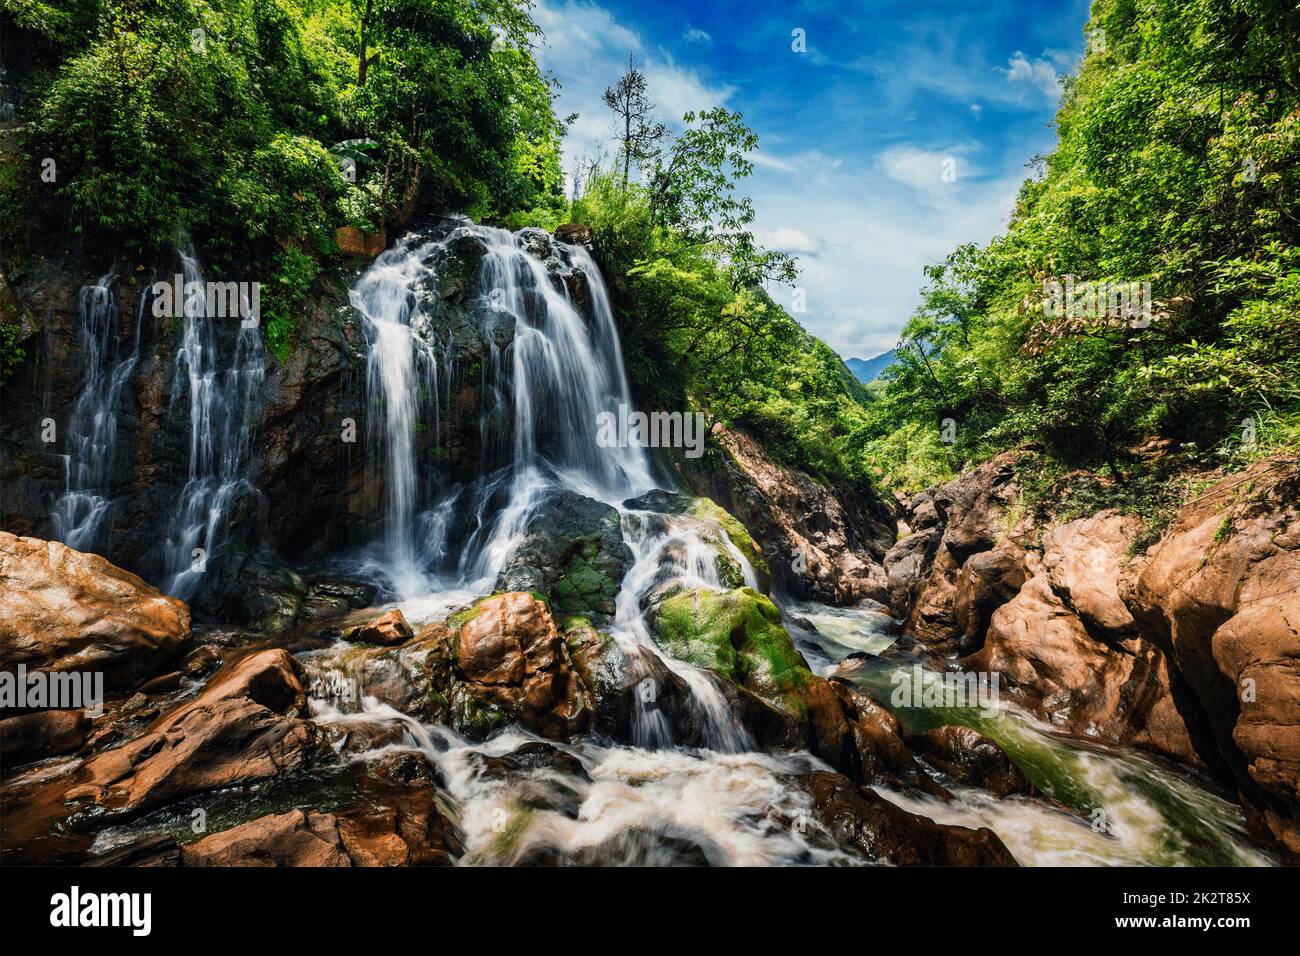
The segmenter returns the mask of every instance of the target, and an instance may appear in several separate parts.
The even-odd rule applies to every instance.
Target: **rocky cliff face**
[[[895,536],[895,517],[880,498],[842,488],[831,488],[801,470],[775,461],[751,435],[719,426],[714,430],[708,451],[699,460],[678,459],[678,467],[694,493],[711,498],[740,520],[760,545],[778,585],[796,598],[841,605],[854,604],[866,599],[883,602],[890,596],[882,561]]]
[[[308,303],[284,360],[267,353],[248,440],[247,493],[241,492],[227,512],[222,554],[209,556],[206,584],[194,598],[196,612],[236,623],[276,627],[295,618],[307,586],[288,569],[376,538],[382,523],[383,484],[377,449],[382,412],[367,405],[364,321],[350,305],[346,286],[352,275],[342,275],[323,285],[323,294]],[[113,325],[101,362],[109,365],[132,351],[139,353],[114,406],[96,410],[115,418],[116,449],[104,492],[112,507],[92,549],[159,585],[165,577],[161,545],[189,474],[192,434],[186,371],[178,362],[180,319],[154,316],[149,291],[153,275],[171,275],[177,264],[161,262],[114,276],[107,285],[115,302]],[[4,382],[0,398],[0,526],[17,534],[54,538],[51,508],[66,486],[67,457],[74,444],[69,415],[92,369],[81,329],[81,291],[100,280],[71,263],[39,262],[5,289],[21,321],[25,359]],[[414,294],[425,301],[433,326],[423,333],[438,343],[445,373],[441,394],[426,397],[435,410],[417,436],[418,453],[440,462],[436,480],[451,485],[471,480],[498,461],[511,440],[510,421],[490,407],[501,399],[485,386],[485,366],[508,348],[514,333],[508,322],[486,328],[470,312],[479,305],[471,281],[484,250],[470,236],[446,252]],[[235,350],[237,319],[212,318],[218,363],[229,361]],[[582,274],[574,270],[562,277],[574,301],[586,300]]]
[[[1293,856],[1300,850],[1298,835],[1300,742],[1293,723],[1300,706],[1300,567],[1297,563],[1299,465],[1292,459],[1272,459],[1223,480],[1183,508],[1173,526],[1144,554],[1133,553],[1142,522],[1113,511],[1042,528],[1019,510],[1015,479],[1018,455],[1001,457],[911,501],[908,517],[913,529],[884,558],[896,611],[907,616],[906,630],[933,654],[960,658],[964,669],[997,673],[1025,705],[1066,731],[1140,747],[1211,772],[1238,788],[1255,829]]]

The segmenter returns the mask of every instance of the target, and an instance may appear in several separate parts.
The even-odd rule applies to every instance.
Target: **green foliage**
[[[332,235],[340,225],[378,232],[401,228],[419,215],[459,210],[495,217],[562,206],[559,146],[564,127],[552,113],[553,90],[531,55],[537,31],[524,0],[321,0],[308,4],[274,0],[0,0],[4,45],[23,44],[33,51],[30,70],[13,78],[24,90],[17,119],[20,172],[0,176],[1,238],[9,249],[37,249],[44,240],[78,232],[108,256],[148,257],[189,234],[209,267],[240,272],[272,271],[270,346],[282,355],[311,282],[337,250]],[[39,175],[46,156],[56,161],[56,179],[47,183]]]
[[[1065,465],[1101,466],[1122,485],[1150,462],[1132,451],[1152,435],[1174,440],[1202,463],[1214,456],[1239,460],[1237,434],[1251,415],[1275,423],[1254,450],[1288,432],[1300,401],[1300,201],[1300,76],[1295,53],[1300,15],[1286,5],[1262,0],[1161,0],[1139,5],[1126,0],[1095,0],[1089,28],[1105,30],[1106,47],[1089,52],[1056,117],[1060,144],[1044,163],[1045,177],[1024,183],[1007,233],[982,247],[964,246],[928,273],[923,303],[904,331],[899,353],[872,414],[876,432],[869,454],[885,453],[886,483],[913,489],[938,478],[933,437],[946,417],[958,425],[948,464],[955,469],[1015,445],[1035,446]],[[1044,280],[1070,275],[1088,282],[1151,282],[1156,302],[1150,327],[1086,319],[1073,328],[1044,323]]]
[[[26,352],[21,343],[21,327],[15,323],[0,323],[0,386],[4,383],[14,369],[18,367],[26,357]]]
[[[282,362],[286,359],[291,348],[297,328],[296,316],[301,313],[320,269],[316,259],[296,248],[288,248],[275,257],[274,268],[263,308],[267,346]]]
[[[734,234],[715,240],[685,220],[667,225],[651,209],[653,186],[621,185],[621,170],[596,171],[587,179],[585,192],[571,205],[570,218],[594,228],[595,252],[617,300],[629,376],[643,387],[648,404],[663,409],[704,410],[709,422],[751,430],[776,457],[835,482],[867,483],[866,465],[853,448],[866,427],[865,392],[830,349],[806,333],[766,292],[759,278],[774,260],[749,239]],[[783,276],[792,277],[793,262],[784,258]],[[696,190],[683,184],[684,194]]]

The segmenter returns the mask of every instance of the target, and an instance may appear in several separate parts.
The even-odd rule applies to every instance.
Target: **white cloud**
[[[1007,68],[1001,71],[1005,74],[1007,82],[1011,84],[1026,84],[1036,89],[1051,100],[1058,100],[1061,94],[1060,76],[1054,63],[1048,59],[1037,57],[1031,60],[1022,52],[1016,51],[1009,60]]]
[[[638,33],[620,23],[611,12],[589,0],[539,0],[532,12],[546,39],[535,53],[542,68],[553,71],[563,81],[555,111],[562,116],[579,114],[564,142],[566,169],[577,159],[597,155],[602,145],[611,142],[611,115],[601,99],[605,88],[614,84],[627,68],[629,54],[634,54],[645,76],[660,119],[676,129],[685,113],[725,104],[735,91],[733,86],[715,85],[698,70],[678,64],[668,52],[648,45]]]
[[[703,30],[695,27],[688,23],[682,35],[683,39],[692,43],[699,43],[707,45],[712,43],[712,38],[710,34]]]
[[[826,249],[825,241],[812,238],[800,229],[785,227],[770,230],[759,228],[754,230],[755,239],[764,247],[797,255],[816,256]]]
[[[970,160],[970,155],[982,148],[978,142],[964,142],[941,149],[926,149],[906,144],[891,146],[878,156],[879,169],[891,180],[905,184],[933,199],[955,193],[969,178],[981,175],[981,170]]]

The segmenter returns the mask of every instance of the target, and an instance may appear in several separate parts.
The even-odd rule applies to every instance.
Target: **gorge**
[[[7,862],[390,865],[395,863],[804,864],[858,863],[1267,865],[1295,852],[1295,764],[1265,713],[1225,705],[1214,685],[1236,672],[1205,670],[1199,607],[1184,611],[1166,582],[1204,525],[1196,504],[1142,560],[1130,562],[1131,528],[1109,513],[1045,529],[1015,511],[1016,459],[1000,460],[900,505],[897,544],[889,504],[845,497],[771,458],[745,433],[716,428],[702,462],[597,442],[600,415],[633,404],[606,285],[588,251],[531,228],[512,233],[452,217],[407,235],[357,273],[348,291],[315,304],[311,346],[284,364],[263,352],[256,332],[190,309],[178,329],[150,321],[145,289],[108,276],[75,292],[58,281],[17,288],[19,300],[48,310],[46,349],[6,384],[3,565],[5,666],[106,670],[111,700],[100,719],[56,709],[4,718],[3,853]],[[1272,621],[1294,611],[1294,594],[1273,584],[1295,551],[1295,465],[1273,462],[1199,574],[1225,595],[1224,620]],[[894,672],[922,665],[940,682],[948,669],[1000,675],[1009,691],[996,706],[888,708]],[[44,409],[59,411],[65,458],[35,444]],[[1243,658],[1247,670],[1286,695],[1287,672]],[[197,260],[183,252],[187,281],[201,281]],[[349,417],[365,441],[343,440]]]

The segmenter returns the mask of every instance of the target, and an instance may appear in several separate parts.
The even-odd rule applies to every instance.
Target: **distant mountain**
[[[851,358],[845,361],[846,365],[859,381],[865,384],[870,382],[876,378],[889,366],[896,361],[896,352],[892,349],[884,353],[869,359]]]

